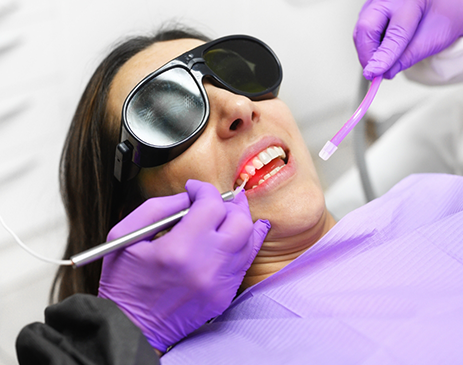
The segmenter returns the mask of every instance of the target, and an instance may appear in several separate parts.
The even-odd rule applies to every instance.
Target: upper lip
[[[287,148],[283,142],[279,138],[272,136],[267,136],[252,144],[245,149],[243,154],[239,161],[237,170],[235,173],[233,183],[238,179],[240,174],[243,170],[247,162],[257,155],[262,151],[271,146],[278,146],[282,147],[287,152]]]

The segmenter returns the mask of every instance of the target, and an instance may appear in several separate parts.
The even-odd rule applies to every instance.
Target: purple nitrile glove
[[[360,62],[364,70],[363,75],[370,80],[377,76],[382,75],[386,78],[391,79],[399,72],[432,55],[438,53],[448,47],[463,35],[463,0],[368,0],[364,5],[360,13],[354,32],[354,40]]]
[[[218,190],[210,184],[190,179],[186,185],[187,192],[173,196],[150,199],[135,210],[110,231],[107,240],[112,240],[166,217],[191,205],[189,212],[171,231],[153,241],[143,241],[104,257],[98,297],[113,300],[125,314],[140,328],[152,346],[162,352],[214,317],[221,314],[229,305],[236,294],[246,272],[257,254],[270,227],[268,221],[257,220],[253,225],[245,193],[238,194],[233,201],[224,203]]]

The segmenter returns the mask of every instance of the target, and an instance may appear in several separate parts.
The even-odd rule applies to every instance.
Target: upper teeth
[[[240,173],[240,178],[235,182],[240,186],[245,180],[249,180],[251,176],[254,176],[257,170],[261,169],[263,166],[268,164],[268,163],[276,158],[281,158],[283,159],[287,157],[284,151],[281,147],[272,146],[262,151],[256,156],[244,167],[244,172]]]

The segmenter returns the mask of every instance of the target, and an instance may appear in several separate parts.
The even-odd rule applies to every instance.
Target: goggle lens
[[[275,61],[275,56],[271,54],[268,50],[258,43],[249,40],[237,39],[231,39],[217,44],[209,48],[204,52],[203,57],[207,66],[225,83],[235,89],[246,94],[255,94],[262,93],[269,89],[273,88],[279,80],[280,74],[279,66]]]
[[[171,68],[149,81],[134,96],[127,107],[127,122],[134,133],[146,143],[156,146],[171,146],[189,137],[200,125],[205,116],[206,108],[203,97],[195,81],[184,68]]]

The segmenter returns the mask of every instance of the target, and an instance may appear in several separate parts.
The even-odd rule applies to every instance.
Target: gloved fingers
[[[241,244],[239,251],[234,252],[230,252],[230,247],[226,247],[229,256],[227,260],[227,270],[234,275],[241,273],[242,276],[248,270],[258,253],[269,230],[271,226],[269,222],[265,220],[258,220],[253,224],[251,234],[247,237],[246,241]]]
[[[253,236],[255,245],[259,250],[262,245],[268,233],[271,228],[271,224],[268,220],[264,219],[259,219],[254,223],[253,228]]]
[[[115,226],[111,230],[108,235],[107,240],[110,241],[121,237],[127,234],[152,224],[159,220],[167,217],[189,207],[190,205],[190,199],[187,193],[181,193],[176,195],[163,197],[152,198],[146,201],[132,212]]]
[[[212,184],[196,180],[188,180],[185,186],[192,203],[189,213],[187,214],[175,228],[185,226],[189,229],[192,235],[197,234],[206,230],[216,230],[224,220],[227,213],[223,200],[219,191]]]
[[[253,228],[253,233],[252,237],[253,243],[253,249],[250,254],[248,261],[244,267],[244,270],[247,271],[251,265],[258,253],[271,227],[270,221],[266,220],[259,220],[254,223]]]
[[[231,201],[226,203],[225,205],[226,211],[227,209],[227,214],[233,211],[238,211],[242,213],[244,217],[249,217],[249,219],[251,219],[251,215],[247,198],[243,191],[235,195],[235,198]]]
[[[224,243],[221,249],[226,252],[231,253],[235,253],[241,251],[248,241],[252,234],[253,228],[253,224],[248,204],[247,199],[244,193],[239,193],[233,201],[225,203],[226,210],[227,212],[226,217],[222,223],[217,229],[218,234],[222,237]]]
[[[435,54],[440,52],[452,44],[456,40],[456,36],[452,37],[447,33],[449,33],[446,22],[444,27],[436,24],[436,20],[428,15],[427,18],[423,19],[416,31],[415,35],[397,61],[384,75],[387,78],[393,78],[397,73],[410,67],[431,55]]]
[[[409,58],[413,55],[409,52],[413,52],[413,48],[411,51],[408,47],[403,54],[401,56],[384,74],[384,78],[389,79],[391,79],[395,77],[399,72],[408,68],[415,63]]]
[[[359,15],[359,18],[355,26],[353,36],[354,43],[357,50],[358,56],[362,67],[366,66],[381,43],[382,38],[389,22],[390,16],[389,12],[384,11],[380,11],[373,5],[369,6],[371,2],[365,4]]]
[[[392,14],[388,25],[386,29],[381,43],[368,62],[364,69],[364,75],[367,79],[371,79],[382,74],[386,78],[392,78],[387,72],[397,61],[402,55],[413,38],[421,21],[424,9],[412,2],[405,2],[403,6],[398,9]]]
[[[364,76],[372,78],[384,74],[385,78],[390,79],[394,77],[397,72],[393,74],[387,72],[394,64],[398,64],[398,60],[402,59],[404,51],[412,40],[415,33],[418,22],[414,22],[406,29],[400,25],[400,20],[396,23],[391,23],[387,29],[385,36],[381,44],[367,65],[364,70]]]
[[[189,202],[191,197],[192,202],[188,213],[174,226],[170,232],[152,242],[150,241],[142,241],[125,249],[124,255],[127,262],[132,262],[136,264],[137,260],[150,260],[158,262],[166,267],[181,266],[186,265],[194,253],[198,253],[200,249],[200,243],[206,242],[211,233],[215,234],[217,228],[225,218],[226,214],[226,210],[221,196],[217,189],[211,184],[193,180],[191,180],[185,185],[189,192],[185,194]]]

